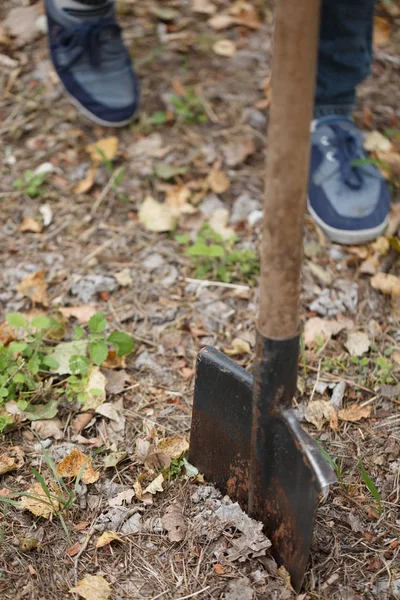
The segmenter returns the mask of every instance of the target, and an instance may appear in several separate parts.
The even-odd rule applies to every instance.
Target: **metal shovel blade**
[[[334,472],[322,456],[310,437],[302,429],[291,410],[285,410],[269,418],[264,450],[256,459],[257,463],[255,470],[258,474],[254,490],[250,488],[250,472],[253,377],[233,361],[213,348],[205,347],[198,355],[190,448],[190,460],[204,475],[207,481],[213,482],[220,490],[247,510],[251,494],[252,517],[264,523],[265,534],[272,540],[272,551],[278,563],[285,566],[291,576],[292,584],[296,590],[300,590],[308,560],[316,510],[320,493],[325,493],[329,484],[336,480]]]

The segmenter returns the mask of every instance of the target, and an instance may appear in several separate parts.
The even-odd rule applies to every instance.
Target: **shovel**
[[[310,134],[314,95],[320,0],[279,0],[277,6],[271,104],[261,259],[260,300],[253,376],[222,353],[210,347],[203,348],[198,355],[191,434],[190,459],[205,477],[242,506],[254,518],[263,522],[265,532],[272,542],[272,550],[277,562],[289,571],[294,589],[300,590],[307,565],[316,511],[320,494],[326,494],[330,484],[336,481],[335,474],[309,436],[300,426],[291,408],[296,389],[299,348],[299,302],[303,239],[303,230],[309,162]]]

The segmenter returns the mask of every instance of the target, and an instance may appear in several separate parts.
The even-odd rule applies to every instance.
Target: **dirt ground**
[[[129,128],[110,131],[86,122],[63,95],[48,58],[41,1],[3,0],[0,9],[0,251],[0,338],[5,344],[5,314],[56,315],[63,320],[64,340],[70,340],[74,324],[87,324],[87,315],[100,310],[106,315],[109,329],[131,333],[137,344],[125,363],[108,354],[106,403],[88,414],[77,401],[69,402],[60,394],[53,414],[30,417],[11,402],[0,408],[12,420],[0,438],[0,458],[19,452],[15,469],[0,476],[0,496],[25,490],[34,483],[33,467],[51,482],[51,466],[78,449],[87,455],[93,451],[93,467],[101,475],[95,483],[79,483],[73,503],[63,513],[67,534],[55,513],[47,520],[2,500],[0,504],[0,597],[5,600],[62,600],[79,596],[71,589],[90,574],[111,586],[105,597],[98,591],[86,598],[182,600],[188,598],[237,600],[295,598],[284,571],[277,569],[259,528],[179,460],[179,475],[159,460],[163,439],[184,442],[190,430],[196,354],[205,343],[218,347],[250,370],[254,351],[257,269],[253,262],[260,235],[272,36],[272,11],[262,2],[118,1],[121,23],[142,84],[141,112]],[[352,248],[335,246],[306,218],[301,317],[305,345],[299,363],[299,385],[294,407],[303,425],[334,461],[339,478],[319,507],[309,566],[300,599],[400,598],[400,424],[399,233],[400,11],[393,1],[379,6],[375,61],[370,79],[361,86],[356,115],[393,190],[393,211],[387,235],[371,246]],[[200,240],[205,223],[224,236],[237,235],[225,262],[212,256],[197,260],[189,250]],[[30,404],[52,402],[52,379]],[[96,548],[100,534],[112,530],[122,539]],[[118,464],[107,468],[104,459],[119,450],[125,453]],[[158,492],[143,489],[162,473],[163,484]],[[177,516],[177,538],[167,527],[171,509]],[[233,20],[225,29],[214,19],[222,14]],[[104,148],[101,158],[86,147],[94,143]],[[196,5],[209,12],[194,12]]]

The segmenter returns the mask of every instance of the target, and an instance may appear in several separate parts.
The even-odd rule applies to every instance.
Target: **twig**
[[[93,205],[91,211],[92,215],[96,213],[99,207],[107,195],[108,193],[112,188],[118,176],[120,175],[121,169],[116,169],[103,189],[96,201]]]
[[[194,597],[206,591],[211,587],[209,586],[207,586],[201,590],[185,596],[177,598],[176,600],[186,600],[190,598]]]
[[[160,598],[164,595],[170,592],[170,590],[165,590],[167,591],[164,591],[157,595],[151,598],[150,600],[156,600]]]
[[[197,284],[203,287],[219,287],[224,288],[235,289],[243,291],[248,291],[251,289],[249,286],[241,284],[236,284],[220,282],[216,281],[204,280],[189,278],[184,277],[185,282]]]

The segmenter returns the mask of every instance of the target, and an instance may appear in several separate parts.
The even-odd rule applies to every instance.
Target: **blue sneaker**
[[[66,2],[62,9],[54,0],[45,0],[49,31],[49,42],[52,61],[67,95],[82,113],[99,125],[119,127],[130,123],[137,109],[139,97],[138,84],[130,56],[122,41],[120,28],[115,17],[114,3],[109,0],[90,8],[76,2]]]
[[[363,148],[363,135],[349,118],[333,116],[314,121],[312,129],[312,147],[308,199],[308,209],[314,220],[331,240],[340,244],[364,244],[372,241],[384,232],[388,222],[390,206],[390,194],[385,180],[377,168],[369,163],[354,165],[355,161],[367,158]]]

